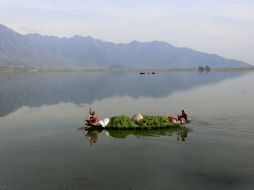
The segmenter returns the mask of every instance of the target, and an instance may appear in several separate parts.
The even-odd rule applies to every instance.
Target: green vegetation
[[[170,121],[169,121],[168,117],[164,116],[145,116],[143,117],[145,118],[138,122],[133,121],[132,119],[126,116],[115,116],[111,118],[109,123],[106,128],[109,129],[149,129],[168,128],[172,128],[180,126],[178,125],[180,124],[175,124]]]
[[[114,129],[135,129],[139,127],[132,119],[126,116],[115,116],[111,118],[110,117],[110,121],[109,124],[105,127],[109,128]]]

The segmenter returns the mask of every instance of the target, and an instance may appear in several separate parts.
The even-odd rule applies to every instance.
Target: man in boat
[[[99,118],[97,114],[96,115],[95,111],[92,111],[90,107],[89,115],[90,113],[90,117],[89,120],[86,120],[88,125],[90,125],[94,126],[98,125]]]
[[[110,120],[109,118],[105,118],[101,120],[100,120],[98,116],[95,112],[96,111],[91,111],[91,107],[90,109],[90,113],[89,111],[90,115],[90,119],[85,121],[88,123],[86,124],[91,126],[94,127],[100,127],[105,128],[109,122]]]
[[[174,116],[170,115],[168,117],[171,122],[176,124],[183,123],[189,123],[189,121],[187,115],[187,111],[185,110],[180,111],[182,112],[182,115],[176,115],[179,117],[175,118]]]
[[[183,123],[188,123],[189,121],[187,115],[187,111],[183,109],[181,112],[182,112],[182,115],[176,115],[178,116],[178,120],[182,122]]]

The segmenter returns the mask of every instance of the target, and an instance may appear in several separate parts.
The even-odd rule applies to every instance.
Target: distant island
[[[113,43],[100,40],[89,37],[76,36],[69,38],[61,38],[53,36],[43,36],[39,34],[30,34],[22,35],[3,25],[0,25],[0,72],[8,69],[36,71],[38,70],[59,71],[84,69],[85,70],[102,70],[113,69],[117,70],[140,69],[188,69],[201,67],[218,68],[248,68],[252,66],[244,62],[231,59],[227,59],[217,55],[205,53],[186,48],[181,48],[175,47],[168,43],[159,41],[143,42],[133,41],[127,44],[121,43]]]

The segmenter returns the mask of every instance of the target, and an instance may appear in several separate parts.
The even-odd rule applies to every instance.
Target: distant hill
[[[131,42],[127,44],[106,42],[88,37],[76,36],[69,38],[60,38],[53,36],[43,36],[39,34],[32,34],[22,35],[10,29],[3,25],[0,25],[0,66],[24,66],[47,67],[92,67],[115,68],[191,68],[200,66],[219,67],[251,67],[248,64],[240,61],[224,58],[214,54],[209,54],[200,52],[187,48],[181,48],[175,47],[165,42],[158,41],[146,42],[145,43],[136,41]]]

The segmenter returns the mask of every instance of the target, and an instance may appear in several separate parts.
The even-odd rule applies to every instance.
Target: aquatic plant
[[[169,121],[168,117],[164,116],[144,116],[144,119],[138,122],[138,125],[142,128],[146,129],[159,128],[170,128],[176,126],[175,124],[170,121]]]
[[[110,121],[109,124],[105,127],[109,128],[116,129],[124,129],[137,128],[138,126],[132,119],[127,116],[121,115],[123,116],[115,116],[111,118],[110,117]]]
[[[168,117],[164,116],[144,116],[144,119],[143,119],[138,122],[133,121],[132,119],[127,116],[123,116],[115,116],[111,118],[109,123],[106,128],[111,129],[148,129],[167,128],[171,128],[179,126],[179,124],[175,124],[170,121],[169,121]]]

